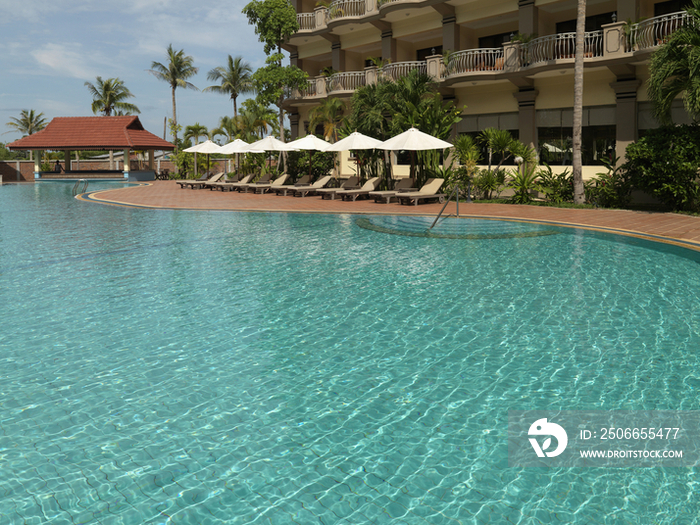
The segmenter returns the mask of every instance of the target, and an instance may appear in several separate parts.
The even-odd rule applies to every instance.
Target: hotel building
[[[570,138],[572,134],[576,0],[336,0],[322,7],[314,0],[290,0],[296,10],[300,29],[286,44],[292,62],[309,74],[308,88],[292,94],[287,102],[293,138],[307,134],[309,109],[328,96],[349,99],[355,89],[383,77],[392,79],[418,68],[434,78],[444,98],[465,109],[453,132],[475,134],[488,127],[505,129],[524,142],[537,148],[541,160],[554,165],[570,165]],[[600,157],[624,156],[625,147],[649,129],[657,126],[646,91],[650,55],[666,36],[688,21],[683,0],[656,2],[649,0],[588,0],[584,52],[583,139],[584,177],[600,172]],[[679,100],[673,110],[674,123],[690,122]],[[369,58],[382,60],[383,67],[377,68]],[[332,69],[330,77],[322,73]]]

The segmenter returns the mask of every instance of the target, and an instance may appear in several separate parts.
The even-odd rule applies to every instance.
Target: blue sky
[[[193,57],[199,73],[190,81],[201,90],[211,84],[206,75],[212,68],[226,65],[228,55],[241,56],[255,69],[264,65],[265,56],[253,28],[241,12],[248,0],[231,0],[224,2],[196,2],[181,0],[123,0],[116,2],[100,0],[0,0],[0,72],[0,142],[10,142],[21,137],[5,125],[24,108],[44,113],[47,121],[56,116],[90,116],[92,100],[83,82],[95,82],[95,77],[120,78],[136,97],[129,100],[141,109],[139,117],[146,129],[162,137],[164,117],[172,117],[170,86],[147,72],[153,61],[167,63],[165,51],[169,44]],[[227,96],[178,88],[176,92],[178,120],[183,126],[198,122],[208,128],[217,127],[220,116],[233,115],[232,103]],[[244,97],[238,97],[239,108]]]

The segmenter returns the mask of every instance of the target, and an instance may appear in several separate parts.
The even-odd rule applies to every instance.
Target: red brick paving
[[[92,195],[92,199],[107,203],[151,208],[277,212],[330,213],[410,215],[436,215],[443,205],[438,203],[422,204],[415,206],[401,205],[397,203],[379,204],[371,200],[361,200],[354,202],[345,202],[338,200],[323,200],[318,196],[304,197],[278,196],[274,194],[261,195],[219,191],[182,189],[173,181],[155,181],[147,185],[102,191]],[[668,241],[679,241],[683,244],[692,243],[700,250],[700,218],[670,213],[654,213],[623,210],[593,209],[570,209],[522,205],[462,203],[459,207],[460,216],[551,222],[604,230],[611,230],[641,236],[661,237]],[[455,203],[449,203],[444,213],[455,214]]]

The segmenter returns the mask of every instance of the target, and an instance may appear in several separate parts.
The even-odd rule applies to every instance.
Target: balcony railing
[[[663,44],[669,35],[680,28],[692,24],[692,19],[687,12],[684,11],[656,17],[640,22],[631,26],[627,32],[626,37],[626,51],[629,52],[637,50],[651,48]]]
[[[365,71],[359,71],[355,72],[343,72],[334,74],[327,79],[327,92],[342,91],[353,91],[358,88],[366,85],[366,76]]]
[[[410,71],[418,69],[422,73],[427,73],[427,63],[424,61],[415,61],[411,62],[398,62],[385,65],[380,71],[384,78],[392,80],[397,80],[397,79],[407,75]]]
[[[545,36],[535,39],[521,47],[521,65],[526,66],[549,61],[574,58],[576,45],[576,32]],[[598,57],[603,55],[603,30],[586,32],[584,38],[584,58]]]
[[[299,26],[299,30],[314,30],[316,27],[316,13],[297,13],[297,19]]]
[[[504,68],[504,51],[502,47],[500,48],[485,48],[465,50],[452,53],[449,57],[446,74],[449,76],[470,72],[485,71],[502,71]]]
[[[346,17],[354,17],[363,16],[366,11],[366,0],[337,0],[332,2],[328,10],[328,20],[334,20]]]

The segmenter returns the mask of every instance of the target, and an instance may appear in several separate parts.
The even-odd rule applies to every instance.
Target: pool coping
[[[271,203],[268,195],[242,194],[235,193],[231,196],[222,198],[223,192],[213,192],[177,188],[175,181],[163,181],[159,183],[146,182],[128,187],[94,191],[78,195],[79,200],[107,205],[142,209],[165,210],[273,213],[302,213],[372,215],[436,216],[443,204],[422,204],[416,207],[372,203],[369,208],[359,202],[320,200],[316,197],[299,198],[274,196],[282,206]],[[459,218],[520,222],[590,230],[634,237],[700,251],[700,217],[668,213],[641,212],[625,210],[536,207],[524,205],[467,203],[461,202]],[[646,229],[622,227],[618,224],[623,217],[633,222],[646,223]],[[683,238],[671,233],[680,230],[684,233],[694,233],[696,238]],[[258,206],[250,206],[250,200],[262,197]],[[613,215],[609,220],[600,221],[603,212]],[[587,222],[580,221],[584,215],[596,220]],[[454,216],[454,205],[451,205],[451,214],[446,210],[445,216]],[[148,187],[148,195],[138,191]]]

